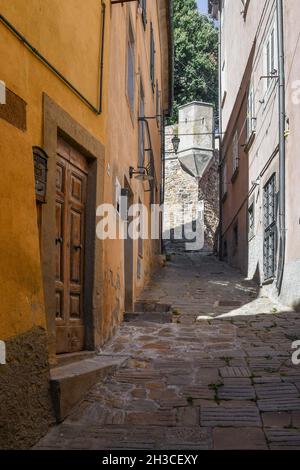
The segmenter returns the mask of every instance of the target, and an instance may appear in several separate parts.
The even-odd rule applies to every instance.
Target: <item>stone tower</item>
[[[213,110],[212,106],[204,103],[194,102],[179,108],[179,121],[177,125],[167,126],[165,130],[165,195],[163,237],[166,252],[193,251],[214,252],[216,244],[216,236],[219,220],[219,185],[218,162],[218,151],[214,149],[214,131]],[[178,153],[174,153],[172,141],[174,135],[178,135],[180,141]],[[196,243],[189,243],[194,239]]]

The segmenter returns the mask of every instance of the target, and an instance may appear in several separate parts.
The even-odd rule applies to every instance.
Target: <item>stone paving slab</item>
[[[259,412],[256,406],[235,407],[213,406],[202,406],[200,412],[200,422],[202,426],[209,427],[261,427],[261,421]]]
[[[213,447],[212,431],[208,428],[194,427],[181,427],[173,429],[168,429],[166,432],[166,439],[165,443],[168,449],[186,449],[211,450]]]
[[[263,430],[260,428],[214,428],[213,432],[214,450],[268,450],[268,445]]]
[[[252,376],[252,374],[249,368],[245,367],[225,367],[220,369],[220,375],[225,378],[248,378]]]
[[[269,428],[287,428],[291,426],[292,424],[292,414],[289,412],[264,412],[266,413],[262,413],[262,418],[264,427]]]
[[[220,400],[254,400],[256,397],[255,390],[253,386],[251,385],[225,385],[221,387],[220,387],[217,395]]]
[[[268,398],[256,401],[258,406],[260,411],[290,411],[295,410],[300,411],[300,398],[293,398],[278,397],[274,398]]]
[[[288,429],[268,429],[268,427],[265,431],[266,436],[271,450],[300,450],[300,430]]]
[[[293,384],[289,383],[280,383],[270,383],[256,384],[255,389],[258,399],[275,399],[284,397],[284,399],[295,398],[299,398],[300,402],[300,397],[299,393],[297,389]]]

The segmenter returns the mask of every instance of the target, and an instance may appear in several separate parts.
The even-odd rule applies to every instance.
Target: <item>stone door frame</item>
[[[47,199],[43,209],[43,224],[41,234],[41,261],[44,286],[45,307],[49,342],[49,353],[50,365],[57,364],[56,352],[55,291],[55,231],[56,169],[57,137],[60,136],[78,150],[86,157],[89,166],[87,208],[86,238],[87,242],[85,270],[85,297],[84,308],[87,316],[86,331],[86,349],[94,350],[97,345],[101,344],[102,338],[103,285],[104,274],[103,261],[103,242],[96,238],[96,207],[104,202],[104,160],[105,150],[103,145],[48,96],[44,92],[43,97],[44,127],[43,132],[43,148],[48,156],[47,191]]]

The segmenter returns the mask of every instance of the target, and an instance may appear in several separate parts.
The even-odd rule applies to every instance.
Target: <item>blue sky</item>
[[[208,1],[206,0],[197,0],[199,10],[203,13],[207,14],[207,7]]]

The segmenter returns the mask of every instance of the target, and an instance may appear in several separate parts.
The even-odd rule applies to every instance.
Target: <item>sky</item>
[[[207,7],[208,1],[206,0],[197,0],[198,7],[201,13],[203,13],[207,14]]]

